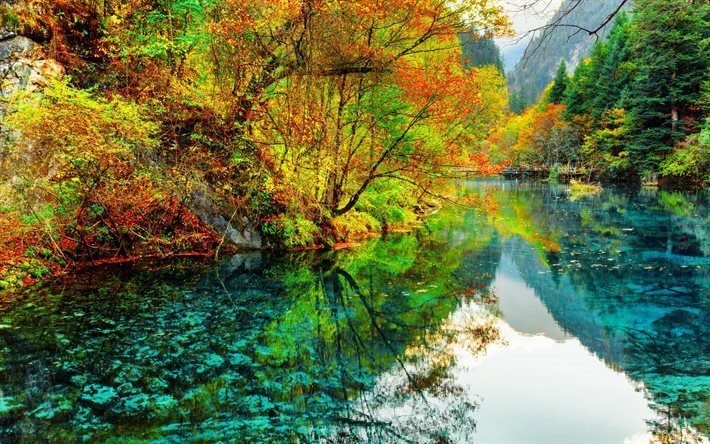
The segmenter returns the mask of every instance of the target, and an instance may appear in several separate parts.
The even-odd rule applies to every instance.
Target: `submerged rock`
[[[122,398],[111,408],[110,413],[115,416],[126,418],[145,418],[153,420],[162,420],[167,419],[174,415],[177,411],[178,403],[176,399],[169,395],[151,395],[143,393],[138,394]]]
[[[118,394],[114,388],[97,384],[90,384],[85,387],[81,396],[80,399],[95,408],[103,409],[107,407],[118,398]]]
[[[667,336],[676,336],[695,335],[695,333],[699,333],[701,319],[698,315],[687,310],[675,310],[654,321],[653,326],[656,331]]]
[[[62,422],[70,419],[74,411],[74,403],[69,399],[63,396],[59,395],[52,399],[41,404],[34,410],[30,413],[35,417],[42,420],[53,422]]]
[[[23,404],[19,401],[12,397],[6,396],[0,396],[0,421],[16,417],[16,416],[20,415],[25,408]]]

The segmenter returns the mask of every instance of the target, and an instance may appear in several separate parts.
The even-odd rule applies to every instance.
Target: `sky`
[[[543,25],[548,22],[560,5],[563,0],[502,0],[501,2],[512,21],[513,27],[517,34],[517,37],[504,39],[499,38],[495,39],[500,49],[504,59],[505,71],[509,72],[521,58],[526,47],[530,40],[530,36],[524,36],[527,32]],[[523,6],[533,4],[529,9]]]

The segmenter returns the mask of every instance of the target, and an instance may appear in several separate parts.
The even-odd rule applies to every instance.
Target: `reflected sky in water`
[[[564,187],[499,181],[460,183],[459,193],[485,193],[493,205],[486,212],[450,208],[436,214],[419,233],[390,235],[350,250],[288,254],[252,253],[238,254],[212,267],[190,261],[99,269],[32,288],[0,310],[0,441],[13,443],[56,442],[366,442],[370,443],[601,442],[705,442],[710,384],[710,241],[707,193],[607,190],[597,196],[570,196]]]
[[[462,369],[459,376],[469,388],[470,393],[480,399],[480,407],[477,414],[477,431],[473,441],[483,443],[520,442],[550,443],[583,442],[648,442],[646,419],[655,418],[656,414],[648,405],[643,392],[624,373],[614,370],[592,353],[577,339],[562,330],[531,287],[526,285],[511,259],[511,252],[504,250],[493,285],[499,300],[501,319],[498,324],[506,345],[491,345],[485,356],[478,358],[463,354],[458,361]]]
[[[493,291],[498,297],[498,306],[503,320],[517,332],[524,335],[542,335],[558,341],[563,341],[573,337],[562,330],[547,308],[537,295],[534,289],[527,285],[517,268],[512,259],[512,251],[503,251],[492,287]]]

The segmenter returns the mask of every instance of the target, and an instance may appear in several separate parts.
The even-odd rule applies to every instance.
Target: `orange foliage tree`
[[[532,106],[519,115],[511,114],[506,123],[498,127],[488,138],[488,150],[508,158],[514,166],[536,167],[544,166],[551,167],[557,163],[563,163],[577,160],[579,143],[577,133],[561,118],[566,106],[544,102],[539,105]]]
[[[339,215],[350,211],[375,180],[398,180],[424,192],[431,192],[472,143],[472,129],[483,107],[477,71],[461,69],[457,34],[471,26],[497,33],[507,33],[507,19],[493,1],[473,0],[454,3],[434,0],[364,0],[356,2],[337,0],[218,1],[209,12],[213,54],[214,98],[247,142],[239,148],[257,150],[267,173],[270,188],[284,191],[316,215]]]

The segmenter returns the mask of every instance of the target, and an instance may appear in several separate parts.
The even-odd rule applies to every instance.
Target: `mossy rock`
[[[187,392],[180,402],[180,406],[183,411],[188,414],[193,421],[197,420],[198,421],[206,419],[212,416],[216,412],[215,408],[214,395],[205,387],[193,389]]]
[[[101,410],[107,408],[118,399],[118,394],[113,387],[96,384],[90,384],[85,387],[80,399],[94,408]]]
[[[16,419],[20,417],[24,411],[25,407],[22,402],[12,397],[8,396],[0,396],[0,422],[4,422],[10,420]]]
[[[56,422],[60,422],[68,420],[73,416],[74,409],[74,405],[71,400],[61,395],[57,395],[52,399],[41,404],[34,410],[31,413],[34,417],[44,421]]]

